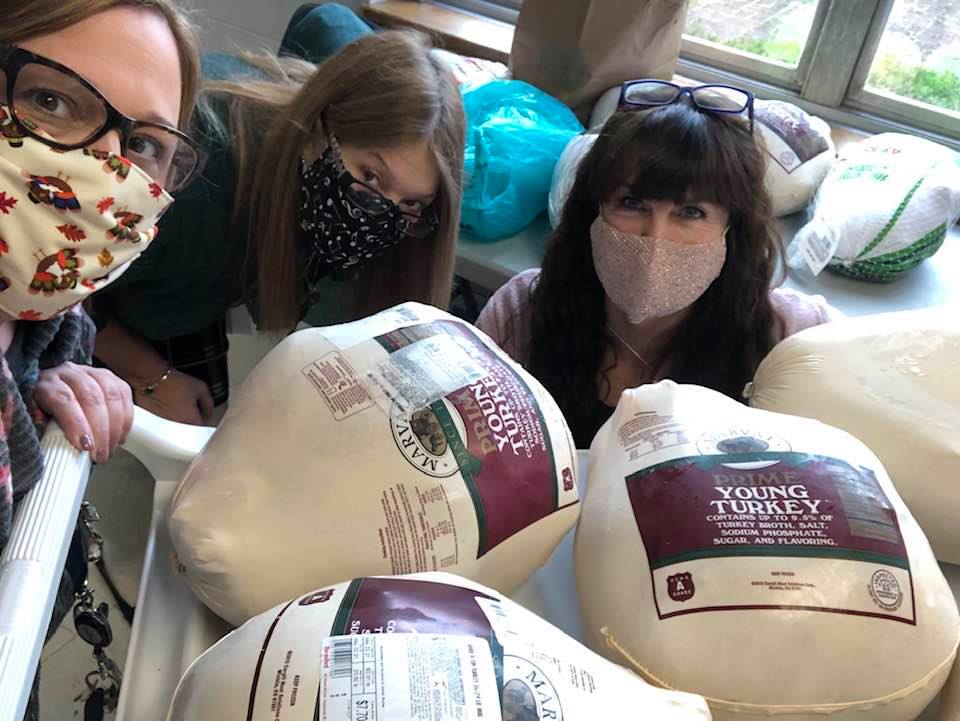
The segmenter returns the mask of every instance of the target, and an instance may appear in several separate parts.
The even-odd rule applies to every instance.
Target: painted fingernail
[[[91,438],[85,434],[80,436],[79,442],[80,448],[84,451],[89,451],[93,448],[93,444]]]

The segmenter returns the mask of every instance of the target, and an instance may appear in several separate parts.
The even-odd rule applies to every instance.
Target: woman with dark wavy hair
[[[771,203],[764,187],[765,153],[752,129],[752,96],[743,91],[744,105],[712,107],[709,89],[690,91],[662,82],[644,110],[621,103],[580,165],[559,225],[548,246],[542,266],[517,275],[493,296],[476,323],[544,384],[558,402],[570,425],[578,448],[585,448],[612,412],[623,390],[665,378],[710,387],[736,399],[764,356],[783,337],[838,316],[823,298],[776,287],[781,271],[781,244],[773,229]],[[631,83],[625,85],[622,97],[630,95]]]

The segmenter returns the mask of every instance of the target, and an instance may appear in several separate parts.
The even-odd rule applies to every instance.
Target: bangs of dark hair
[[[742,155],[743,135],[750,132],[743,118],[701,111],[683,100],[667,106],[648,111],[618,110],[605,125],[597,142],[599,155],[589,185],[597,202],[609,201],[620,188],[627,187],[631,195],[637,198],[683,202],[699,201],[716,203],[729,209],[744,209],[750,202],[751,193],[746,168],[749,160]]]

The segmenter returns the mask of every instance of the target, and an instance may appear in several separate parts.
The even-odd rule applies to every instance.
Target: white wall
[[[203,31],[204,50],[212,50],[229,52],[266,49],[276,51],[292,13],[307,0],[181,0],[184,6],[195,10],[194,18]],[[343,4],[356,8],[363,4],[363,0],[337,0]]]

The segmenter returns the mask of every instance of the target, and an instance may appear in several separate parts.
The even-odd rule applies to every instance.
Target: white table
[[[167,530],[167,516],[177,481],[159,481],[155,483],[154,510],[144,561],[144,569],[130,641],[116,721],[165,721],[176,686],[187,667],[207,649],[231,630],[230,626],[207,609],[191,592],[182,578],[174,573],[172,562],[173,549]]]
[[[464,231],[460,232],[457,248],[456,273],[480,287],[494,291],[515,275],[527,269],[540,266],[546,244],[552,231],[545,213],[537,217],[530,225],[511,237],[497,241],[482,241]]]
[[[806,273],[789,272],[785,285],[810,294],[821,294],[844,314],[853,316],[912,309],[952,303],[960,305],[960,286],[956,274],[960,266],[960,228],[955,224],[938,253],[901,278],[889,284],[876,284],[847,278],[826,270],[816,277]],[[529,226],[510,238],[494,242],[479,241],[467,233],[461,233],[457,249],[456,273],[481,287],[494,291],[522,270],[540,266],[546,244],[551,232],[547,218],[544,213]],[[792,237],[803,221],[799,213],[779,220],[778,226],[785,242]]]

